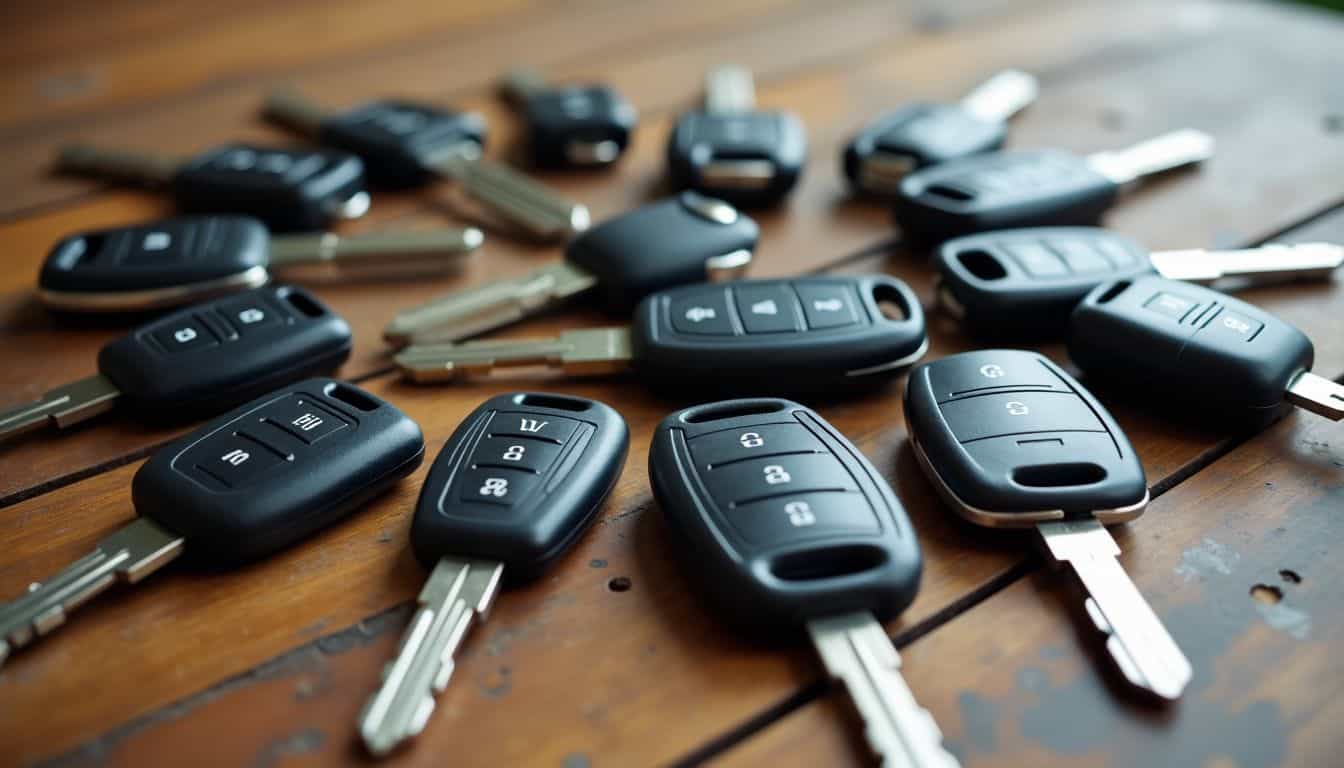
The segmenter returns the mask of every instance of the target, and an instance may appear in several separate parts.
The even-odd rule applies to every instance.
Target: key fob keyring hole
[[[810,549],[782,554],[772,559],[767,567],[774,578],[790,583],[823,582],[865,574],[880,569],[888,562],[888,554],[879,548],[861,545],[844,545],[822,549]]]

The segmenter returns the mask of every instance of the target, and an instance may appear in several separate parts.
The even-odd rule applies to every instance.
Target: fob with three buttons
[[[1144,177],[1201,162],[1213,154],[1214,138],[1197,130],[1183,130],[1162,135],[1122,150],[1096,153],[1085,157],[1056,150],[1019,150],[983,153],[935,165],[907,174],[898,185],[894,213],[902,234],[913,242],[927,244],[977,232],[1023,227],[1094,224],[1115,201],[1125,185]]]
[[[377,233],[345,237],[332,233],[270,236],[261,221],[249,217],[195,216],[166,219],[143,225],[87,231],[65,237],[54,246],[41,268],[38,284],[40,300],[53,309],[76,312],[138,311],[184,305],[214,296],[265,284],[275,272],[322,265],[339,268],[341,276],[384,271],[390,268],[440,267],[455,264],[459,255],[473,250],[484,241],[481,231],[473,228]]]
[[[0,608],[0,662],[13,650],[57,629],[72,610],[118,581],[137,583],[186,551],[195,560],[213,567],[238,566],[293,544],[340,520],[417,468],[423,459],[424,446],[420,428],[397,408],[350,384],[318,377],[275,391],[245,405],[160,449],[137,471],[132,481],[132,499],[138,518],[99,542],[92,553]]]
[[[442,109],[421,103],[393,100],[376,101],[336,114],[310,101],[293,89],[273,93],[266,102],[264,116],[327,145],[357,155],[365,161],[371,181],[379,185],[402,188],[419,186],[443,177],[459,182],[461,189],[534,237],[558,240],[589,227],[588,208],[565,198],[533,179],[482,157],[486,131],[483,118],[479,114]]]
[[[864,722],[866,739],[885,765],[952,767],[958,762],[943,746],[941,733],[930,714],[919,706],[900,674],[901,660],[880,622],[892,620],[914,600],[923,566],[913,527],[888,484],[861,452],[814,411],[786,399],[745,399],[702,405],[670,414],[656,429],[649,455],[650,482],[686,576],[716,611],[739,629],[759,639],[793,636],[806,630],[829,674],[843,682]]]
[[[1252,305],[1206,287],[1151,275],[1099,285],[1077,306],[1070,320],[1068,346],[1071,359],[1102,386],[1115,387],[1118,393],[1134,392],[1178,406],[1182,414],[1196,416],[1221,426],[1260,428],[1272,422],[1285,411],[1285,404],[1293,404],[1337,421],[1344,418],[1344,386],[1310,372],[1314,358],[1314,345],[1303,332],[1283,320]]]
[[[453,342],[513,323],[582,294],[595,293],[607,312],[627,314],[646,294],[684,284],[729,279],[741,275],[748,267],[760,232],[755,221],[724,202],[687,192],[639,208],[604,222],[567,243],[563,262],[542,268],[522,278],[501,280],[444,296],[397,314],[383,333],[386,340],[395,345]]]
[[[877,119],[849,142],[842,153],[843,168],[851,186],[864,192],[879,195],[893,195],[902,177],[918,168],[999,149],[1006,141],[1006,120],[1035,100],[1039,84],[1034,76],[1017,70],[1005,70],[984,82],[957,104],[923,103],[910,104]]]
[[[1107,635],[1106,649],[1126,678],[1134,685],[1167,700],[1178,698],[1193,674],[1188,660],[1115,559],[1120,551],[1104,525],[1133,520],[1144,511],[1149,499],[1144,470],[1123,432],[1097,400],[1065,372],[1038,353],[1013,350],[990,350],[957,354],[912,369],[903,404],[914,455],[944,501],[962,517],[980,526],[1036,529],[1053,559],[1070,564],[1088,593],[1085,610],[1098,629]]]
[[[269,286],[185,308],[142,326],[103,347],[98,354],[98,374],[55,389],[32,404],[0,412],[0,440],[51,424],[63,428],[105,412],[122,399],[140,415],[160,419],[186,419],[220,412],[284,384],[337,368],[350,354],[352,339],[350,326],[303,289],[287,286]]]
[[[928,347],[924,318],[915,294],[900,280],[883,275],[739,281],[684,287],[649,295],[636,309],[631,327],[574,330],[548,340],[476,341],[453,345],[415,345],[402,350],[395,359],[404,373],[415,381],[434,381],[488,372],[497,367],[540,365],[558,367],[571,374],[610,373],[632,368],[649,387],[674,393],[686,390],[734,395],[819,393],[880,381],[897,374],[924,354]]]
[[[468,415],[442,448],[422,488],[411,529],[411,543],[417,559],[431,571],[395,659],[387,665],[380,689],[367,703],[358,720],[361,735],[370,752],[382,756],[423,730],[434,708],[436,695],[445,690],[454,668],[453,657],[474,622],[485,618],[505,576],[513,580],[533,579],[568,550],[589,526],[621,473],[628,447],[628,428],[618,413],[601,402],[557,394],[516,393],[492,397]]]
[[[740,67],[726,66],[711,71],[706,79],[705,110],[686,113],[679,118],[669,137],[667,157],[671,178],[678,188],[691,189],[743,206],[769,205],[780,201],[794,186],[801,173],[807,152],[806,135],[802,122],[790,112],[756,110],[752,73]]]
[[[367,211],[372,200],[365,188],[365,164],[356,156],[334,151],[261,147],[247,144],[230,144],[184,161],[177,158],[80,144],[63,148],[58,158],[59,171],[169,189],[178,207],[185,212],[236,214],[257,217],[273,230],[286,231],[323,229],[335,219],[357,219]]]
[[[628,145],[637,121],[637,112],[631,103],[610,87],[598,84],[573,85],[560,87],[548,86],[539,73],[526,69],[517,69],[508,73],[503,84],[505,94],[523,114],[527,126],[529,155],[533,166],[540,168],[588,168],[609,166],[617,160]]]
[[[998,231],[956,238],[941,244],[934,260],[938,273],[938,303],[973,333],[988,336],[1065,334],[1070,313],[1090,290],[1103,283],[1155,272],[1169,278],[1201,283],[1258,284],[1288,280],[1327,279],[1344,261],[1344,246],[1326,243],[1272,244],[1243,250],[1182,250],[1149,252],[1128,237],[1096,227],[1042,227]]]

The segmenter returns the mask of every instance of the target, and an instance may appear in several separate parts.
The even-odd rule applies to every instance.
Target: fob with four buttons
[[[1068,152],[1052,150],[1017,150],[986,153],[953,160],[910,173],[900,181],[895,199],[894,215],[903,235],[918,243],[933,243],[971,233],[1020,227],[1094,224],[1116,200],[1123,186],[1144,177],[1200,162],[1213,155],[1213,137],[1197,130],[1184,130],[1165,134],[1122,150],[1098,153],[1083,157]]]
[[[539,168],[588,168],[609,166],[619,158],[629,143],[637,122],[637,112],[631,103],[612,88],[598,84],[549,87],[539,73],[524,68],[507,73],[503,86],[505,94],[523,114],[527,128],[529,153],[532,165]]]
[[[381,756],[422,731],[454,668],[453,658],[474,621],[485,619],[505,576],[515,581],[534,578],[572,547],[591,523],[622,471],[628,447],[628,429],[620,414],[605,404],[583,398],[545,393],[514,393],[492,397],[466,417],[441,450],[423,485],[411,529],[411,544],[417,558],[431,572],[396,658],[388,664],[380,689],[367,703],[358,720],[361,735],[370,752]]]
[[[52,249],[39,272],[38,293],[44,304],[56,310],[75,312],[133,312],[184,305],[216,296],[265,284],[277,272],[318,265],[337,267],[342,276],[392,267],[445,266],[457,262],[456,256],[473,250],[483,242],[483,234],[475,228],[376,233],[346,237],[331,233],[270,236],[261,221],[248,217],[194,216],[167,219],[141,225],[81,232],[63,238]]]
[[[589,212],[585,206],[568,200],[542,184],[503,165],[482,159],[486,125],[480,115],[443,109],[419,103],[393,100],[377,101],[335,114],[290,89],[270,95],[264,109],[265,117],[323,143],[362,157],[372,179],[392,187],[415,187],[443,177],[457,181],[467,193],[537,238],[560,239],[589,227]]]
[[[336,369],[350,354],[352,339],[349,325],[306,291],[292,286],[268,286],[185,308],[148,323],[103,347],[98,354],[98,374],[50,391],[35,403],[0,412],[0,440],[43,427],[49,422],[61,429],[105,412],[122,399],[142,417],[177,420],[216,414],[286,383]]]
[[[0,608],[0,662],[12,650],[60,627],[69,612],[118,581],[137,583],[186,551],[195,560],[213,567],[241,565],[291,545],[338,521],[419,467],[425,448],[419,427],[395,407],[350,384],[318,377],[269,393],[161,448],[136,473],[132,481],[132,498],[138,518],[98,543],[95,551]]]
[[[1181,250],[1150,253],[1130,238],[1104,229],[1092,227],[1040,227],[998,231],[955,238],[940,245],[934,263],[938,271],[938,303],[970,331],[983,336],[1034,335],[1064,335],[1070,314],[1084,296],[1101,283],[1156,272],[1167,277],[1206,284],[1221,281],[1262,284],[1271,281],[1327,278],[1344,260],[1344,247],[1326,243],[1287,245],[1271,244],[1257,248],[1227,251]]]
[[[554,339],[526,341],[477,341],[454,345],[413,345],[395,357],[404,374],[416,381],[435,381],[491,371],[498,366],[552,365],[572,374],[610,373],[632,368],[650,388],[673,393],[687,391],[730,395],[838,392],[891,378],[923,355],[928,347],[924,318],[916,296],[901,280],[883,275],[745,281],[689,286],[649,295],[636,310],[632,327],[575,330]],[[899,311],[899,317],[887,316],[885,306]]]
[[[333,220],[359,218],[368,210],[371,200],[365,188],[365,165],[358,157],[340,151],[262,147],[246,144],[229,144],[185,161],[177,158],[83,145],[63,147],[57,165],[62,172],[167,188],[183,212],[234,214],[257,217],[273,230],[284,231],[325,229]]]
[[[1178,405],[1182,413],[1205,417],[1209,422],[1257,428],[1271,423],[1283,413],[1288,402],[1337,421],[1344,418],[1344,386],[1310,372],[1314,357],[1313,343],[1299,329],[1261,309],[1210,288],[1153,276],[1143,276],[1097,286],[1075,309],[1070,319],[1068,345],[1070,357],[1087,375],[1120,392],[1131,390]]]
[[[497,281],[444,296],[423,305],[398,313],[384,331],[385,340],[397,346],[457,341],[516,322],[583,293],[595,293],[606,310],[614,314],[627,314],[642,298],[651,292],[689,283],[730,279],[741,275],[749,265],[760,231],[755,221],[726,203],[687,191],[605,221],[567,244],[564,261],[538,270],[522,278]]]
[[[695,190],[743,206],[762,206],[777,203],[793,188],[803,168],[807,150],[806,134],[802,122],[790,112],[755,110],[754,84],[749,70],[730,66],[715,69],[707,77],[704,110],[686,113],[679,118],[670,135],[667,147],[667,157],[671,178],[679,188]]]
[[[955,355],[912,368],[904,399],[906,423],[916,459],[945,502],[962,517],[980,526],[1036,529],[1053,559],[1071,564],[1088,594],[1084,607],[1096,627],[1107,636],[1106,649],[1127,679],[1134,685],[1167,700],[1178,698],[1193,674],[1188,660],[1115,559],[1120,550],[1104,526],[1139,517],[1149,501],[1144,470],[1123,432],[1097,400],[1063,370],[1038,353],[1015,350],[986,350]]]
[[[950,160],[1000,149],[1006,138],[1006,120],[1033,102],[1039,89],[1035,76],[1016,70],[1004,70],[979,86],[958,104],[928,103],[910,104],[877,119],[849,142],[842,153],[843,168],[851,186],[863,192],[879,195],[894,195],[901,179],[913,170]]]
[[[844,683],[865,724],[865,736],[884,765],[955,766],[956,759],[942,747],[942,735],[929,713],[918,705],[900,674],[901,660],[880,622],[893,620],[916,596],[922,568],[921,553],[908,517],[886,481],[858,449],[814,411],[786,399],[758,398],[699,405],[670,415],[656,429],[648,458],[652,491],[666,521],[673,549],[693,584],[714,609],[739,630],[763,641],[808,633],[829,674]]]

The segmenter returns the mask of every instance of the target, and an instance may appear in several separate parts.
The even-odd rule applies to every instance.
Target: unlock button
[[[941,408],[944,419],[958,441],[965,442],[1004,435],[1064,431],[1105,431],[1105,427],[1081,398],[1073,392],[1022,391],[963,398],[944,403]]]

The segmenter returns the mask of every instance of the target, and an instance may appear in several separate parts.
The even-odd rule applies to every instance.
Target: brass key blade
[[[475,250],[485,241],[482,231],[474,228],[422,231],[383,232],[344,237],[330,232],[313,235],[290,235],[273,237],[270,244],[269,262],[274,268],[319,263],[343,264],[347,263],[408,264],[432,261],[454,263],[457,257]]]
[[[403,350],[394,359],[404,374],[413,381],[425,383],[450,380],[461,376],[486,374],[498,367],[543,366],[560,368],[568,374],[589,375],[617,372],[627,368],[632,357],[630,332],[626,327],[567,331],[554,339],[486,341],[438,345],[414,345]]]
[[[136,583],[173,560],[181,553],[184,539],[171,534],[146,518],[138,518],[98,543],[95,550],[64,569],[48,581],[30,586],[28,594],[0,607],[0,664],[15,649],[26,645],[61,626],[69,613],[118,581]]]
[[[0,441],[41,428],[50,423],[59,428],[64,428],[90,418],[111,409],[121,392],[109,378],[99,374],[53,389],[31,404],[0,412]]]
[[[1270,244],[1257,248],[1226,251],[1187,250],[1156,252],[1150,254],[1150,260],[1156,270],[1164,277],[1203,284],[1211,284],[1222,278],[1244,278],[1255,284],[1312,279],[1327,279],[1344,261],[1344,246],[1330,243],[1305,243],[1292,245],[1282,244]]]
[[[181,159],[134,151],[108,148],[85,144],[74,144],[62,147],[58,153],[57,170],[63,173],[92,176],[153,186],[169,184],[182,163]]]

